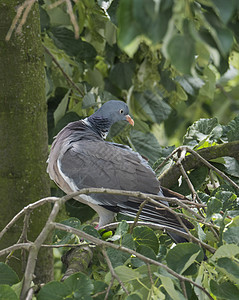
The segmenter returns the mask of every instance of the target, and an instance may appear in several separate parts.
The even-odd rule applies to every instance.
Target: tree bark
[[[0,111],[0,210],[1,214],[0,223],[0,230],[6,225],[11,218],[25,206],[50,194],[49,181],[46,171],[47,144],[47,110],[45,94],[45,81],[43,48],[41,43],[39,10],[38,3],[34,4],[28,15],[27,20],[20,34],[13,34],[9,42],[5,42],[6,35],[16,14],[16,9],[25,1],[21,0],[0,0]],[[52,280],[53,268],[52,250],[44,249],[39,256],[36,271],[36,282],[42,282]],[[31,215],[28,236],[29,240],[34,240],[42,228],[47,218],[50,207],[42,207]],[[18,240],[22,230],[22,219],[0,242],[0,249],[11,245]],[[14,257],[20,258],[20,253],[14,253],[9,263],[20,276],[23,272],[21,262]]]

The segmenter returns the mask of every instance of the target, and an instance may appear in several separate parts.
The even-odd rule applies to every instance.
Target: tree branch
[[[216,249],[201,241],[194,236],[184,232],[168,226],[161,225],[148,222],[140,221],[139,222],[138,220],[137,225],[147,226],[155,230],[160,230],[164,231],[165,230],[174,233],[183,237],[187,239],[191,239],[190,238],[195,242],[199,244],[206,249],[212,253],[215,253]],[[101,229],[110,230],[116,228],[119,224],[121,222],[115,222],[101,227]],[[133,221],[125,221],[129,224],[133,224],[135,222]]]
[[[82,244],[76,248],[70,250],[65,253],[62,257],[62,261],[65,266],[66,264],[66,270],[61,280],[62,281],[66,280],[69,276],[78,272],[85,272],[88,268],[89,264],[90,264],[93,257],[93,253],[92,248],[89,244]]]
[[[175,277],[181,281],[186,281],[190,283],[201,290],[212,300],[214,300],[213,299],[207,291],[201,286],[194,282],[190,279],[181,275],[178,274],[167,266],[159,262],[152,259],[148,258],[141,254],[135,251],[119,245],[116,245],[112,243],[101,240],[86,233],[82,231],[69,226],[57,223],[52,223],[52,226],[58,229],[71,233],[75,234],[80,237],[90,241],[97,245],[104,247],[109,247],[134,255],[146,263],[153,264],[162,268],[166,270],[167,272]]]
[[[0,250],[0,256],[2,256],[17,250],[23,250],[21,249],[29,250],[32,245],[33,244],[29,242],[27,243],[22,243],[16,244],[2,250]]]
[[[36,208],[45,204],[46,203],[53,203],[59,200],[59,198],[55,197],[48,197],[39,200],[33,203],[32,203],[25,207],[16,215],[14,217],[4,228],[0,233],[0,240],[7,231],[15,224],[18,219],[26,214],[28,214],[28,211],[30,211]]]
[[[187,151],[194,155],[187,155],[183,162],[183,166],[186,171],[197,168],[203,165],[207,165],[210,168],[214,170],[221,176],[221,172],[225,176],[225,174],[210,164],[208,160],[214,159],[220,157],[228,156],[233,157],[239,161],[239,140],[231,142],[206,148],[198,150],[197,152],[187,147],[186,147]],[[181,175],[181,171],[176,164],[171,167],[159,177],[159,179],[162,185],[169,188],[176,184],[178,179]],[[174,154],[179,151],[186,146],[183,146],[174,150],[172,154],[167,157],[166,162]],[[226,178],[222,177],[227,180],[230,179],[227,175]],[[237,185],[237,187],[230,182],[234,187],[239,188]],[[159,167],[163,165],[161,164]]]
[[[43,46],[48,55],[50,55],[52,59],[55,64],[59,69],[70,85],[72,87],[73,87],[83,98],[84,94],[81,90],[73,81],[67,74],[63,69],[57,60],[47,47],[46,48],[43,44]]]

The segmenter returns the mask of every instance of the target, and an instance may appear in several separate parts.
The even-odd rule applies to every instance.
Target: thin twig
[[[54,202],[59,200],[59,198],[55,197],[48,197],[39,200],[33,203],[32,203],[25,207],[16,215],[14,217],[4,228],[0,233],[0,240],[7,231],[15,224],[18,219],[27,213],[27,212],[32,210],[38,207],[50,202],[50,203],[54,203]]]
[[[35,268],[37,257],[41,246],[44,242],[50,233],[53,229],[53,227],[52,223],[55,219],[58,214],[59,211],[64,202],[63,198],[59,200],[55,203],[48,219],[44,227],[30,248],[29,253],[28,259],[23,279],[23,281],[20,298],[21,300],[25,299],[29,290],[33,279]]]
[[[0,250],[0,256],[2,256],[17,250],[23,250],[21,249],[29,250],[32,245],[32,243],[30,242],[26,243],[23,243],[15,244],[2,250]]]
[[[24,218],[23,225],[23,229],[21,234],[16,244],[25,243],[29,242],[28,241],[27,236],[27,232],[29,224],[30,214],[31,214],[31,210],[28,210],[25,215]],[[24,271],[24,267],[26,262],[27,256],[25,250],[26,249],[22,249],[22,263],[23,273]],[[7,264],[11,256],[13,255],[14,251],[13,251],[7,255],[5,262]]]
[[[28,292],[25,300],[32,300],[34,293],[35,292],[34,287],[31,287]]]
[[[51,9],[55,8],[65,2],[65,0],[59,0],[49,5],[49,9]]]
[[[140,204],[139,209],[137,213],[135,219],[134,217],[134,222],[130,228],[130,229],[129,233],[132,234],[133,230],[137,223],[139,219],[141,213],[144,207],[149,200],[147,199],[145,200]]]
[[[112,277],[111,281],[107,289],[106,294],[104,298],[104,300],[107,300],[109,295],[109,293],[113,285],[114,281],[114,277]]]
[[[149,275],[150,280],[152,287],[154,284],[154,282],[152,277],[152,273],[150,268],[150,264],[147,263],[147,267]]]
[[[63,75],[71,86],[76,90],[77,90],[77,91],[83,98],[84,94],[81,90],[72,80],[63,69],[57,60],[51,52],[47,47],[43,45],[43,46],[45,50],[51,57],[56,66],[57,66],[62,73]]]
[[[6,41],[9,41],[11,37],[14,30],[15,28],[17,33],[18,33],[21,31],[22,27],[25,23],[30,10],[32,6],[37,0],[25,0],[25,1],[22,5],[17,8],[17,12],[13,20],[9,30],[5,38]],[[16,26],[20,19],[22,14],[23,14],[22,19],[19,24],[20,25]],[[25,9],[25,13],[24,11]]]
[[[167,272],[175,277],[180,280],[189,282],[190,283],[201,290],[212,300],[214,299],[211,296],[204,288],[193,281],[192,280],[177,273],[167,266],[159,262],[149,258],[135,251],[125,247],[108,242],[101,240],[86,233],[82,231],[69,226],[57,223],[52,223],[53,226],[57,229],[58,229],[71,233],[75,234],[80,237],[90,241],[95,244],[104,247],[109,247],[128,253],[137,257],[146,263],[153,264],[157,266],[161,267],[167,271]]]
[[[187,151],[189,152],[195,156],[204,164],[209,168],[213,170],[218,174],[224,179],[227,181],[234,187],[238,190],[239,190],[239,186],[232,180],[226,175],[221,171],[208,162],[208,161],[201,156],[195,151],[191,149],[188,147],[186,147]]]
[[[22,18],[17,28],[16,27],[16,32],[17,34],[21,33],[23,25],[24,25],[31,9],[33,5],[37,0],[27,0],[26,3],[25,10],[23,14]]]
[[[107,291],[107,289],[104,290],[106,291],[102,291],[95,294],[90,297],[95,298],[101,295],[106,293]]]
[[[79,37],[79,27],[78,23],[76,19],[76,17],[73,11],[72,5],[70,0],[66,0],[67,9],[67,13],[69,14],[71,22],[73,26],[75,33],[75,38],[78,39]]]
[[[180,283],[183,293],[183,294],[185,298],[185,299],[189,299],[188,298],[186,290],[185,281],[181,280]]]
[[[160,202],[161,200],[170,202],[175,203],[185,209],[189,211],[192,215],[196,217],[195,221],[201,222],[205,224],[204,218],[198,215],[195,211],[191,209],[182,201],[175,198],[163,197],[151,194],[146,194],[139,192],[126,191],[100,188],[84,188],[79,191],[72,193],[61,198],[60,200],[64,201],[64,202],[77,196],[78,198],[82,194],[99,193],[114,194],[118,195],[131,196],[143,199],[144,200],[148,199],[148,201],[152,203],[156,206],[163,207],[164,205]],[[0,239],[6,231],[28,210],[26,209],[32,209],[44,204],[48,202],[54,202],[59,201],[59,198],[51,197],[47,197],[49,198],[42,199],[34,203],[29,205],[16,215],[2,231],[0,234]],[[167,211],[171,209],[166,206]],[[206,224],[209,227],[214,225]],[[189,216],[185,215],[183,216],[187,218]]]
[[[127,295],[129,295],[129,293],[124,284],[117,274],[116,273],[108,256],[106,251],[103,246],[103,249],[101,251],[105,259],[111,273],[112,278],[115,278],[120,284],[122,288]]]
[[[160,162],[160,165],[156,168],[154,170],[155,173],[166,164],[167,161],[172,157],[173,157],[173,155],[179,151],[178,149],[180,148],[177,148],[165,158],[161,164]]]
[[[226,175],[211,164],[201,155],[205,156],[209,159],[217,158],[216,154],[220,152],[220,153],[224,153],[224,156],[229,156],[236,157],[238,153],[239,145],[239,141],[235,141],[233,142],[227,143],[220,145],[210,147],[211,151],[210,156],[207,151],[207,148],[201,149],[197,152],[186,146],[181,146],[177,148],[169,155],[165,159],[155,170],[156,172],[160,168],[165,165],[168,160],[172,157],[179,151],[179,152],[185,149],[196,157],[196,161],[200,162],[200,164],[204,164],[209,168],[213,170],[226,180],[237,189],[239,189],[239,186],[235,183]],[[180,172],[175,169],[176,165],[163,172],[158,178],[164,185],[169,186],[168,182],[169,174],[172,182],[172,177],[174,183],[176,179],[175,176],[178,178]],[[196,164],[194,160],[187,156],[184,165],[186,164],[188,170],[193,168],[199,165],[199,163]]]
[[[171,227],[152,223],[150,222],[139,221],[138,220],[137,225],[146,226],[151,228],[155,230],[160,230],[174,233],[183,237],[187,239],[191,239],[195,242],[199,244],[210,252],[215,254],[216,249],[199,240],[199,239],[194,236],[190,236],[189,234]],[[42,247],[54,248],[67,247],[78,247],[82,245],[83,244],[72,244],[52,245],[44,245],[43,243]],[[119,222],[114,222],[101,227],[98,229],[103,229],[108,230],[115,229],[121,223]],[[132,225],[134,221],[126,221],[128,224]]]
[[[197,221],[204,223],[204,218],[198,215],[195,211],[191,209],[182,201],[175,198],[167,197],[163,197],[156,195],[150,194],[146,194],[139,192],[126,191],[122,190],[118,190],[99,188],[85,188],[78,191],[65,196],[60,199],[64,202],[68,200],[76,197],[80,197],[81,194],[100,193],[120,195],[137,197],[144,200],[149,199],[148,201],[152,203],[156,206],[163,207],[161,200],[170,202],[175,203],[190,212],[194,217],[195,215]],[[29,205],[26,207],[14,217],[2,231],[0,234],[0,239],[9,228],[29,209],[35,208],[47,202],[54,202],[59,201],[59,198],[53,197],[47,197],[49,198],[42,199],[34,203]],[[166,205],[165,209],[170,210]],[[187,214],[183,216],[187,218]]]
[[[178,161],[176,164],[178,165],[182,174],[186,181],[188,186],[192,193],[192,197],[193,201],[195,201],[197,197],[197,194],[194,188],[194,187],[191,182],[188,175],[184,169],[182,163]],[[200,200],[199,203],[201,203],[201,200],[199,199]]]

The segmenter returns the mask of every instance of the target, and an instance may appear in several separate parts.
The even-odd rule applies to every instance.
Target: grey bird
[[[67,194],[77,191],[83,188],[106,188],[131,191],[136,191],[163,196],[163,191],[157,178],[156,175],[145,159],[138,153],[127,146],[110,142],[104,140],[111,126],[118,121],[126,121],[134,126],[134,121],[129,115],[129,108],[123,101],[111,100],[102,105],[94,114],[83,120],[70,123],[58,133],[52,145],[48,161],[48,166],[47,170],[52,180]],[[143,200],[139,198],[119,195],[103,194],[95,194],[81,195],[78,200],[88,205],[98,213],[99,217],[99,228],[113,221],[115,214],[120,213],[128,216],[135,217]],[[184,231],[175,215],[164,209],[158,209],[152,203],[147,203],[144,207],[140,216],[140,219]],[[175,242],[185,242],[187,240],[175,234],[168,232]],[[182,222],[190,229],[194,227],[190,222],[181,217]]]

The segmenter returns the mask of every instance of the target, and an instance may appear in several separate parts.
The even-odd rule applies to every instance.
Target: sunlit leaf
[[[230,245],[223,245],[217,249],[213,256],[210,258],[215,261],[216,260],[223,257],[227,257],[232,258],[239,254],[239,246],[232,244],[228,244]]]
[[[17,300],[19,299],[16,294],[13,290],[9,285],[1,284],[0,287],[0,299],[7,300]]]

